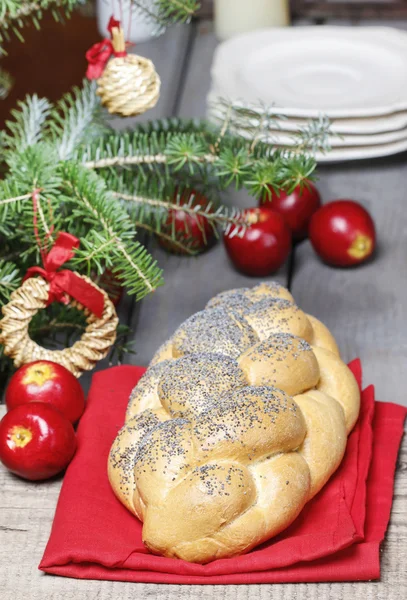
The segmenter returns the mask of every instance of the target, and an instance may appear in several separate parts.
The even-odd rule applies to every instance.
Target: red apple
[[[77,422],[83,413],[85,405],[84,393],[78,379],[63,366],[53,362],[42,360],[26,364],[15,372],[10,380],[5,397],[7,408],[9,410],[17,406],[32,402],[43,402],[51,405],[58,410],[69,420],[73,423]]]
[[[45,403],[39,402],[33,402],[28,404],[18,406],[7,413],[0,422],[0,460],[9,470],[23,478],[34,481],[48,479],[66,468],[75,453],[76,447],[76,438],[72,424],[61,413]]]
[[[358,203],[351,200],[336,200],[321,207],[313,216],[311,220],[309,234],[311,242],[317,254],[327,263],[334,266],[345,267],[359,264],[368,259],[374,251],[376,238],[375,231],[375,226],[372,218],[365,208]]]
[[[181,242],[186,241],[191,244],[191,249],[198,252],[202,252],[213,243],[215,236],[214,230],[208,219],[203,215],[187,212],[181,208],[173,208],[169,212],[168,217],[162,229],[164,234],[171,235],[174,230],[175,235],[175,239]],[[194,191],[187,191],[182,194],[179,203],[179,207],[188,204],[193,208],[199,206],[203,209],[208,207],[209,201],[202,195]],[[176,244],[162,237],[158,236],[159,243],[162,247],[171,252],[177,254],[184,254],[188,253]]]
[[[228,255],[237,269],[246,274],[253,276],[268,276],[278,270],[286,260],[291,250],[291,233],[284,218],[280,214],[265,208],[252,208],[244,210],[244,214],[250,223],[244,233],[243,238],[236,235],[232,237],[228,234],[224,234],[224,242]]]
[[[289,194],[282,190],[276,192],[270,187],[270,196],[266,195],[259,205],[265,208],[270,208],[284,216],[288,225],[292,232],[294,241],[301,241],[307,237],[309,225],[312,215],[317,211],[321,204],[320,194],[317,189],[311,182],[307,182],[307,185],[302,186],[298,186]]]

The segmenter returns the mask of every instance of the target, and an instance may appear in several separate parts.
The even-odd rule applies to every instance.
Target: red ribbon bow
[[[38,274],[50,283],[49,298],[48,296],[47,306],[53,302],[58,301],[68,305],[70,296],[87,308],[99,318],[102,316],[104,307],[104,297],[102,293],[75,273],[69,270],[65,270],[57,271],[63,264],[71,259],[74,255],[74,249],[79,247],[79,240],[74,236],[64,232],[60,232],[53,247],[50,252],[43,255],[43,260],[44,268],[35,266],[28,269],[23,281]]]
[[[111,40],[107,38],[95,44],[86,52],[86,57],[88,64],[86,75],[87,79],[97,79],[101,76],[110,57],[113,55],[117,57],[123,57],[127,55],[126,51],[120,52],[116,52],[113,47]],[[111,34],[114,27],[120,27],[120,21],[117,20],[112,16],[109,21],[108,26],[108,30]]]

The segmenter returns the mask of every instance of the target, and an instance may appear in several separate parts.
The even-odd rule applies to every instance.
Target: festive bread
[[[201,563],[240,554],[273,537],[292,523],[304,506],[325,484],[340,464],[346,447],[347,437],[358,417],[360,401],[359,389],[351,372],[341,359],[334,338],[324,325],[298,308],[288,290],[275,283],[264,283],[255,287],[229,291],[215,296],[204,310],[187,319],[157,353],[147,371],[131,394],[124,425],[113,444],[109,458],[108,473],[113,490],[122,503],[143,522],[143,541],[152,552]]]

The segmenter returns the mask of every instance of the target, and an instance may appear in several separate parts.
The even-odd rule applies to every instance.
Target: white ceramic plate
[[[327,154],[317,153],[315,155],[317,162],[322,163],[336,162],[366,159],[370,159],[387,156],[407,151],[407,138],[402,140],[385,144],[380,144],[373,146],[347,146],[332,148]],[[282,147],[290,148],[290,144],[286,144],[276,138],[272,138],[271,141],[276,145]],[[239,132],[242,137],[250,138],[250,134],[243,130]]]
[[[388,156],[407,151],[407,140],[374,146],[345,147],[332,149],[328,154],[317,154],[315,158],[320,163],[324,163],[345,161],[366,159],[370,159]]]
[[[407,127],[402,128],[404,129],[375,134],[343,134],[336,132],[331,128],[332,133],[329,137],[331,147],[364,146],[372,146],[399,141],[407,139]],[[278,121],[278,125],[269,128],[268,130],[273,139],[278,140],[279,143],[286,145],[294,145],[293,135],[306,125],[306,120],[300,126],[295,127],[288,118],[287,120]],[[224,109],[212,109],[207,112],[209,120],[220,126],[224,121],[226,115]],[[251,127],[255,128],[259,126],[259,121],[255,119],[250,119],[249,122]]]
[[[331,120],[331,131],[335,133],[347,135],[360,134],[368,135],[396,131],[407,128],[407,111],[378,117],[354,118],[338,118]],[[284,130],[293,131],[305,126],[310,117],[306,118],[289,117],[284,115]],[[220,114],[224,113],[224,108],[220,106],[218,100],[223,97],[218,93],[213,90],[208,94],[207,103],[210,111]],[[262,108],[259,104],[245,104],[240,100],[232,102],[237,106],[251,108],[261,116]],[[281,109],[276,107],[275,112],[282,115]],[[227,97],[222,98],[227,99]]]
[[[251,32],[234,38],[220,45],[217,49],[212,70],[212,77],[215,89],[223,96],[235,99],[240,98],[244,103],[260,101],[269,105],[273,104],[283,115],[298,117],[316,117],[322,112],[331,118],[372,117],[407,110],[407,33],[391,28],[316,27],[270,29]]]

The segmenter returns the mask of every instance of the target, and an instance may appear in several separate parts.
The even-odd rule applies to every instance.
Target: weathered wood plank
[[[361,202],[371,213],[376,223],[379,244],[377,254],[373,261],[356,269],[333,269],[321,263],[307,241],[296,252],[292,288],[293,294],[300,306],[326,323],[336,337],[345,360],[359,356],[363,362],[365,383],[375,383],[377,397],[382,400],[391,401],[407,405],[405,392],[407,381],[407,371],[405,367],[407,360],[407,217],[403,200],[407,181],[406,161],[407,153],[375,160],[319,166],[318,173],[320,180],[318,186],[325,201],[341,198],[350,198]],[[394,26],[392,21],[371,22],[362,20],[361,25],[373,25]],[[407,21],[401,21],[396,24],[399,29],[407,29]],[[333,25],[338,22],[333,19],[327,23]]]
[[[375,384],[378,398],[407,404],[405,392],[407,381],[407,301],[407,220],[403,198],[403,190],[407,187],[406,154],[385,160],[319,167],[320,180],[319,187],[325,200],[340,198],[352,198],[362,203],[371,213],[376,223],[379,242],[377,255],[372,262],[356,269],[334,269],[321,263],[307,242],[297,250],[292,290],[298,304],[306,311],[316,315],[329,327],[337,339],[345,360],[359,356],[364,364],[365,381]]]
[[[10,474],[0,464],[0,600],[19,600],[23,598],[34,600],[110,600],[118,598],[122,600],[195,600],[198,596],[204,600],[267,600],[272,597],[276,600],[296,600],[302,598],[313,600],[342,600],[349,597],[355,600],[400,600],[407,596],[407,580],[405,574],[407,554],[407,439],[405,438],[401,449],[396,477],[395,492],[391,521],[382,555],[382,578],[380,582],[365,583],[229,586],[189,586],[137,584],[102,581],[82,581],[44,575],[37,568],[49,536],[60,487],[62,480],[39,483],[26,482]],[[0,407],[0,419],[4,412],[4,407]]]
[[[153,247],[153,254],[163,268],[166,282],[164,286],[148,297],[141,303],[135,335],[135,349],[137,354],[129,358],[133,364],[146,365],[160,345],[172,334],[179,324],[192,314],[202,309],[210,298],[218,292],[236,287],[251,286],[258,282],[252,278],[237,273],[229,263],[222,243],[220,240],[216,246],[201,256],[191,258],[170,256],[158,247]],[[203,21],[196,26],[196,36],[189,59],[187,72],[177,114],[184,117],[204,117],[206,110],[206,98],[210,85],[210,70],[213,55],[217,42],[211,22]],[[255,202],[245,193],[230,192],[226,202],[241,208],[252,206]],[[288,265],[285,265],[273,278],[286,285],[288,278]]]

